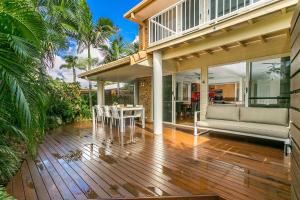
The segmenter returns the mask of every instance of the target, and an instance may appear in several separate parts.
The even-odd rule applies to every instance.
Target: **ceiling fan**
[[[265,65],[271,65],[266,67],[268,68],[268,69],[266,73],[267,74],[271,77],[272,81],[275,78],[277,77],[275,76],[282,75],[281,68],[281,63],[262,63]]]

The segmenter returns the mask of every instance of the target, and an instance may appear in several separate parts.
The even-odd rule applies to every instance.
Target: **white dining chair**
[[[104,120],[106,123],[110,123],[109,122],[112,116],[111,114],[110,107],[108,106],[104,106]]]
[[[120,132],[121,127],[121,123],[120,120],[122,120],[120,116],[120,115],[119,111],[117,107],[113,106],[112,108],[111,106],[111,112],[112,110],[111,117],[111,129],[113,124],[117,125],[118,123],[118,128]],[[133,126],[133,117],[132,115],[128,116],[129,115],[123,115],[123,118],[124,120],[129,119],[130,121],[130,125]],[[125,121],[123,125],[124,125],[125,128]]]
[[[104,123],[104,110],[102,106],[96,105],[95,108],[96,118],[97,122],[100,121],[101,121],[103,125]]]
[[[126,111],[125,110],[124,115],[128,116],[132,116],[133,114],[133,112],[131,111]],[[129,108],[133,108],[133,105],[131,104],[127,104],[126,107]]]

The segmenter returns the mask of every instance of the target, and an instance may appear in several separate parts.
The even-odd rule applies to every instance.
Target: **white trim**
[[[220,129],[211,128],[207,127],[201,127],[197,126],[197,130],[201,130],[202,129],[206,130],[219,132],[224,133],[228,133],[236,135],[249,136],[247,137],[259,138],[272,140],[286,142],[290,140],[289,138],[287,139],[274,137],[268,136],[266,136],[254,134],[241,132],[228,130]]]
[[[176,32],[172,35],[156,41],[152,40],[153,42],[149,41],[149,47],[152,47],[179,37],[189,33],[203,29],[208,26],[227,20],[231,18],[254,10],[267,5],[271,3],[275,3],[281,0],[261,0],[257,2],[250,1],[250,4],[243,7],[239,9],[237,4],[237,6],[236,10],[228,13],[219,17],[218,16],[218,2],[216,5],[215,12],[215,19],[211,20],[210,17],[210,5],[208,8],[209,13],[205,11],[206,7],[204,6],[202,11],[204,14],[203,19],[207,19],[202,21],[199,18],[199,25],[193,27],[185,30],[183,31],[178,29],[178,27],[177,28]],[[188,0],[180,0],[180,1],[173,5],[172,5],[149,18],[149,22],[153,20],[154,18],[164,14],[165,13],[169,10],[175,8],[173,7],[177,7],[176,9],[177,15],[179,10],[178,7],[179,7]],[[176,22],[177,26],[178,26],[178,19],[182,19],[182,17],[181,18],[176,18]],[[209,6],[210,4],[211,0],[204,0],[204,2],[208,1]],[[201,13],[201,10],[199,5],[199,13]],[[149,24],[149,31],[152,28]],[[150,33],[150,39],[151,37],[151,31],[148,32]],[[224,3],[223,6],[225,5]],[[231,6],[230,9],[231,11]]]

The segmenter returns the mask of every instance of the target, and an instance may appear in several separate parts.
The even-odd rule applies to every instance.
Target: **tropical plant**
[[[88,53],[88,59],[89,61],[87,66],[87,70],[90,70],[92,65],[91,60],[92,60],[91,53],[91,48],[93,47],[97,47],[101,44],[105,43],[109,37],[116,33],[117,30],[110,19],[104,18],[102,18],[98,19],[97,24],[94,24],[93,21],[91,12],[87,4],[86,0],[79,0],[80,2],[79,4],[81,8],[81,12],[80,12],[78,17],[79,19],[79,23],[77,39],[78,41],[78,51],[81,52],[85,49],[87,49]],[[89,101],[90,109],[92,109],[92,97],[91,93],[92,85],[90,81],[89,82]]]
[[[48,90],[47,113],[47,128],[55,128],[65,123],[70,123],[82,119],[87,119],[91,117],[91,112],[90,114],[88,102],[84,100],[84,99],[81,95],[81,91],[79,83],[67,83],[57,80],[52,80],[50,77],[48,80],[47,92]]]
[[[131,55],[139,52],[140,48],[140,43],[137,41],[136,41],[132,43],[128,46],[128,53]]]
[[[28,151],[33,156],[36,152],[36,144],[44,135],[44,130],[46,123],[46,104],[45,85],[44,81],[45,77],[45,66],[52,62],[56,52],[62,48],[66,48],[68,41],[68,37],[72,37],[77,29],[76,21],[78,5],[78,0],[1,0],[0,3],[0,131],[1,135],[0,140],[0,184],[5,183],[13,174],[18,169],[19,157]]]
[[[78,13],[81,9],[79,6],[79,0],[31,0],[35,6],[36,10],[41,14],[47,27],[46,39],[43,43],[43,48],[45,52],[43,55],[44,64],[49,67],[53,67],[55,53],[61,49],[65,49],[69,47],[70,38],[74,38],[77,32],[78,28],[78,19],[77,21]]]
[[[0,200],[14,200],[16,199],[8,195],[10,194],[7,194],[7,191],[6,193],[5,188],[1,187],[0,188]]]
[[[64,57],[64,59],[66,63],[67,64],[62,64],[60,67],[60,69],[66,68],[67,69],[72,69],[73,75],[73,81],[75,84],[76,80],[76,68],[79,69],[85,69],[86,67],[86,63],[85,63],[86,61],[79,60],[77,56],[68,55]]]
[[[45,120],[44,106],[42,89],[37,77],[40,72],[37,67],[41,64],[41,58],[43,54],[42,43],[45,39],[46,27],[41,15],[37,12],[30,1],[14,0],[2,0],[0,4],[0,78],[1,82],[0,87],[0,132],[7,134],[20,135],[21,131],[26,135],[28,147],[31,153],[34,153],[36,140],[44,134],[43,128]]]
[[[103,62],[106,63],[107,63],[118,60],[118,59],[137,53],[139,50],[139,42],[127,43],[124,40],[122,36],[116,36],[116,37],[112,39],[110,43],[107,43],[99,46],[99,47],[102,51],[104,53],[105,57]]]
[[[129,55],[129,50],[128,46],[124,41],[124,40],[121,36],[117,36],[108,44],[100,45],[99,47],[102,51],[104,53],[105,57],[103,62],[106,63],[108,63],[117,60],[126,56]]]

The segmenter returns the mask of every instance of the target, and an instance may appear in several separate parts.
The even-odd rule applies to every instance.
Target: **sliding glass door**
[[[173,86],[173,79],[172,75],[168,75],[163,77],[163,120],[164,122],[168,122],[173,123]],[[155,88],[154,89],[155,91]]]
[[[250,81],[249,85],[250,89],[249,94],[249,106],[272,107],[289,107],[290,97],[290,57],[284,57],[282,58],[278,58],[260,61],[250,63]]]

